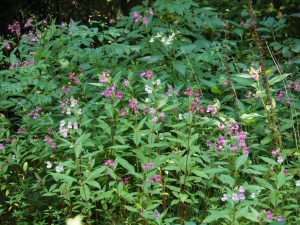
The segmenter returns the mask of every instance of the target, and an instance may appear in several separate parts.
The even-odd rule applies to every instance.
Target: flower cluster
[[[17,33],[15,34],[19,37],[21,34],[21,28],[19,23],[17,22],[12,23],[14,24],[9,24],[8,27],[8,31],[9,29],[10,33]]]
[[[109,160],[105,160],[103,164],[105,166],[113,168],[114,166],[114,160],[110,159]]]
[[[153,71],[149,70],[145,71],[144,70],[140,72],[140,76],[143,77],[144,77],[148,79],[152,78],[153,76]]]
[[[39,107],[35,107],[32,117],[33,119],[37,119],[38,117],[38,113],[41,109]]]
[[[149,21],[148,17],[144,16],[140,16],[138,12],[136,10],[133,14],[133,17],[134,23],[139,23],[139,22],[141,19],[144,25],[148,25]],[[154,15],[154,13],[152,9],[149,9],[147,13],[150,17],[153,17]]]
[[[158,175],[154,176],[150,176],[150,183],[152,186],[155,182],[160,183],[161,183],[161,175]]]
[[[69,121],[67,123],[63,120],[61,120],[60,123],[59,132],[58,132],[62,137],[67,138],[68,136],[68,132],[72,129],[76,130],[78,129],[78,125],[77,122],[73,122]]]
[[[266,219],[269,220],[273,220],[273,216],[272,211],[271,210],[267,210],[265,211],[266,215]],[[278,222],[283,221],[283,216],[281,215],[279,215],[276,217],[274,219],[276,218],[276,219]]]
[[[245,190],[243,186],[241,186],[240,185],[239,190],[236,194],[235,191],[233,194],[232,192],[231,199],[235,202],[237,202],[245,200]],[[229,196],[230,197],[229,195],[225,193],[225,195],[224,193],[221,199],[222,202],[224,202],[228,201]]]
[[[154,163],[152,162],[148,163],[144,163],[143,168],[145,170],[150,170],[154,169]]]
[[[172,44],[174,40],[175,36],[176,35],[174,31],[168,36],[167,36],[163,33],[157,33],[155,36],[150,38],[149,42],[152,43],[153,43],[155,39],[159,39],[162,44],[166,46],[168,46]]]
[[[103,84],[108,83],[110,80],[110,75],[111,71],[109,70],[105,71],[103,71],[99,76],[99,82]]]
[[[53,139],[48,136],[45,136],[44,139],[45,142],[49,144],[52,149],[55,149],[56,148],[56,144]]]

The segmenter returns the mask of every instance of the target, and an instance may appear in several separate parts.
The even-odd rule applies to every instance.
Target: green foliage
[[[284,33],[289,25],[287,18],[292,15],[267,16],[256,24],[256,31],[268,45],[263,45],[266,68],[265,74],[260,69],[261,55],[254,47],[252,23],[248,11],[244,10],[240,13],[246,22],[239,24],[236,16],[225,20],[217,9],[209,7],[203,7],[195,1],[170,1],[161,0],[154,2],[151,9],[146,4],[133,8],[129,17],[124,16],[112,26],[97,22],[91,28],[72,21],[67,25],[32,23],[29,28],[21,27],[22,36],[1,40],[0,105],[0,220],[5,224],[62,224],[67,218],[82,214],[85,224],[299,224],[299,108],[299,40],[293,37],[287,39]],[[267,102],[270,94],[272,102]]]

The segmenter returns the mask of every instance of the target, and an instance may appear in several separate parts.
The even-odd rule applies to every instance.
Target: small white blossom
[[[76,121],[73,125],[73,129],[76,130],[78,129],[78,123]]]
[[[72,122],[70,121],[68,121],[67,129],[68,127],[68,129],[72,129]]]
[[[154,42],[154,38],[153,37],[148,41],[151,43],[153,43]]]
[[[253,199],[256,197],[256,193],[252,193],[251,196],[252,200]]]
[[[52,168],[52,164],[49,160],[48,162],[47,160],[46,165],[47,163],[46,168],[48,169]]]
[[[64,127],[66,123],[64,122],[66,121],[62,120],[60,122],[60,127]]]
[[[67,108],[67,112],[66,113],[67,115],[71,115],[71,109],[69,108]]]
[[[77,114],[80,115],[82,114],[82,110],[80,109],[78,109]]]
[[[149,97],[148,99],[147,97],[145,100],[146,103],[149,103],[150,101]]]
[[[152,90],[153,91],[151,87],[149,85],[145,85],[145,90],[148,94],[152,94]]]
[[[181,114],[179,114],[178,117],[179,120],[182,120],[183,119],[183,115]]]
[[[64,170],[63,166],[59,165],[60,166],[56,166],[55,169],[56,172],[59,173],[63,172]]]
[[[296,187],[300,187],[300,180],[297,180],[296,183]]]

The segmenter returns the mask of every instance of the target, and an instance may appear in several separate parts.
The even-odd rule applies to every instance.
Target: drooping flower
[[[224,202],[228,200],[228,197],[226,193],[222,195],[224,196],[221,198],[221,201]]]
[[[149,21],[147,17],[143,17],[143,23],[144,25],[148,25]]]
[[[134,23],[138,23],[139,21],[139,14],[136,10],[133,14]]]
[[[126,115],[126,109],[123,108],[120,113],[120,116],[123,117]]]
[[[156,209],[154,212],[154,217],[156,217],[156,218],[160,216],[160,214]]]
[[[55,167],[55,171],[58,173],[60,173],[64,171],[64,170],[63,166],[59,165]]]
[[[46,167],[48,169],[52,168],[52,162],[48,161],[45,163],[47,164]]]
[[[122,92],[120,91],[119,90],[116,94],[117,99],[121,100],[122,98]]]
[[[267,211],[266,212],[266,219],[268,220],[272,220],[273,218],[272,213],[273,212],[269,210]]]
[[[154,176],[150,176],[150,184],[153,185],[155,181],[155,177]]]
[[[284,161],[282,157],[283,156],[278,156],[277,161],[278,163],[282,163]]]
[[[4,146],[1,142],[0,144],[0,149],[1,151],[4,147]]]
[[[232,200],[235,201],[239,201],[240,200],[239,195],[240,194],[234,193],[232,195]]]
[[[277,218],[277,220],[278,222],[283,221],[283,216],[282,215],[278,215]]]

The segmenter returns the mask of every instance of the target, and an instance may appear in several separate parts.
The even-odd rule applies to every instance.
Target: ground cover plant
[[[14,22],[8,28],[12,35],[1,38],[0,105],[0,224],[64,224],[67,218],[82,219],[85,224],[271,224],[299,224],[299,194],[300,190],[299,157],[300,135],[299,131],[300,87],[299,65],[300,39],[287,33],[293,20],[299,19],[299,13],[260,16],[251,2],[245,4],[237,20],[230,20],[213,8],[203,6],[192,0],[178,1],[159,0],[149,6],[147,2],[132,9],[129,16],[121,16],[111,19],[110,24],[93,20],[90,27],[74,21],[58,23],[54,21],[35,22],[29,18],[24,24]]]

